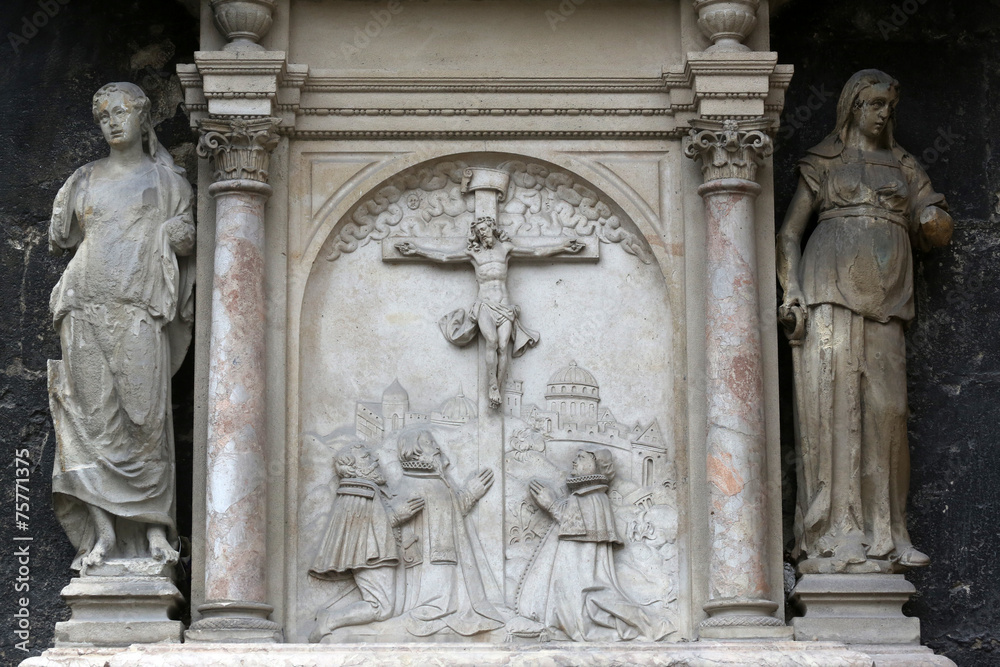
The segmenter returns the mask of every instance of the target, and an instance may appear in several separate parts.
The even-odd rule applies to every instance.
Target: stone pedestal
[[[793,620],[796,641],[837,641],[855,644],[910,644],[919,645],[920,629],[919,619],[904,616],[901,607],[916,590],[902,575],[851,574],[807,575],[800,579],[793,594],[794,599],[804,612],[804,616]]]
[[[126,646],[136,643],[180,643],[184,628],[183,623],[171,618],[183,601],[183,597],[172,581],[170,568],[150,560],[139,562],[137,567],[127,568],[124,561],[110,560],[88,576],[73,578],[60,594],[73,613],[70,620],[55,624],[55,646],[60,647],[91,646]]]
[[[930,649],[920,646],[920,619],[903,616],[902,606],[917,589],[900,574],[806,574],[801,577],[793,594],[793,599],[805,615],[792,620],[796,641],[831,641],[842,642],[875,658],[877,667],[949,665],[955,664],[944,656],[935,656]]]

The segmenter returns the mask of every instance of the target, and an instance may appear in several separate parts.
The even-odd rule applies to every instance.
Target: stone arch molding
[[[511,235],[549,237],[569,236],[595,237],[603,244],[616,244],[645,264],[652,263],[652,254],[644,240],[629,229],[628,218],[608,202],[612,200],[576,175],[555,166],[514,156],[497,164],[497,159],[444,158],[414,166],[393,176],[348,213],[331,241],[332,247],[325,258],[331,262],[374,241],[380,241],[390,236],[452,236],[468,234],[475,215],[474,198],[463,191],[463,181],[468,178],[470,168],[484,166],[506,172],[510,177],[507,189],[500,198],[498,213],[500,227]]]

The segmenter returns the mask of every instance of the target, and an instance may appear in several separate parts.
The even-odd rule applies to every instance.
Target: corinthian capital
[[[699,126],[691,129],[685,143],[684,152],[687,157],[700,160],[705,182],[726,178],[737,178],[752,181],[756,179],[757,168],[765,158],[772,154],[773,148],[771,139],[758,121],[744,125],[735,120],[728,119],[720,123],[709,121],[699,121]]]
[[[201,134],[197,150],[198,156],[212,160],[215,181],[244,179],[267,183],[270,155],[278,142],[277,128],[281,119],[271,117],[247,118],[210,117],[199,122]]]

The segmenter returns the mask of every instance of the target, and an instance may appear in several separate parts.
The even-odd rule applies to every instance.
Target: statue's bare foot
[[[835,568],[839,571],[844,571],[850,565],[866,563],[867,555],[863,545],[859,541],[849,540],[841,544],[835,549],[833,559]]]
[[[498,386],[495,384],[490,384],[489,391],[488,395],[491,407],[495,409],[499,409],[502,404],[502,398]]]
[[[179,558],[179,553],[170,544],[166,537],[165,527],[161,525],[150,525],[147,529],[147,537],[149,544],[150,554],[154,560],[162,562],[167,565],[172,565],[177,563]]]
[[[104,563],[107,555],[111,552],[115,545],[116,539],[112,516],[106,511],[94,505],[88,505],[96,537],[95,543],[81,561],[81,575],[86,576],[87,570],[91,567],[98,566]]]
[[[86,575],[87,570],[91,567],[98,566],[104,563],[106,555],[110,550],[113,545],[114,539],[112,535],[109,541],[104,535],[101,535],[95,544],[81,561],[81,575]]]

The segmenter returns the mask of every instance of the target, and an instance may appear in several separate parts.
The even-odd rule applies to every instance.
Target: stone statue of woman
[[[779,314],[793,345],[798,462],[798,493],[795,523],[796,549],[800,574],[886,572],[927,565],[929,558],[913,546],[907,529],[905,508],[909,483],[904,327],[914,316],[912,249],[924,250],[949,243],[953,227],[943,195],[936,193],[922,167],[893,140],[894,116],[900,87],[893,78],[878,70],[863,70],[850,77],[838,101],[836,128],[799,162],[799,184],[777,238],[778,276],[785,293]],[[802,239],[814,215],[818,221],[802,251]]]
[[[150,101],[139,87],[130,83],[111,83],[98,90],[93,99],[93,113],[110,148],[110,156],[78,168],[56,195],[49,233],[50,250],[57,255],[69,250],[73,256],[51,295],[50,307],[61,342],[62,359],[49,362],[50,403],[56,434],[56,458],[53,476],[53,501],[57,515],[78,553],[71,567],[83,575],[109,558],[151,558],[166,564],[175,563],[175,462],[171,410],[170,379],[184,358],[191,337],[194,230],[192,211],[192,191],[181,170],[155,138],[150,115]]]

